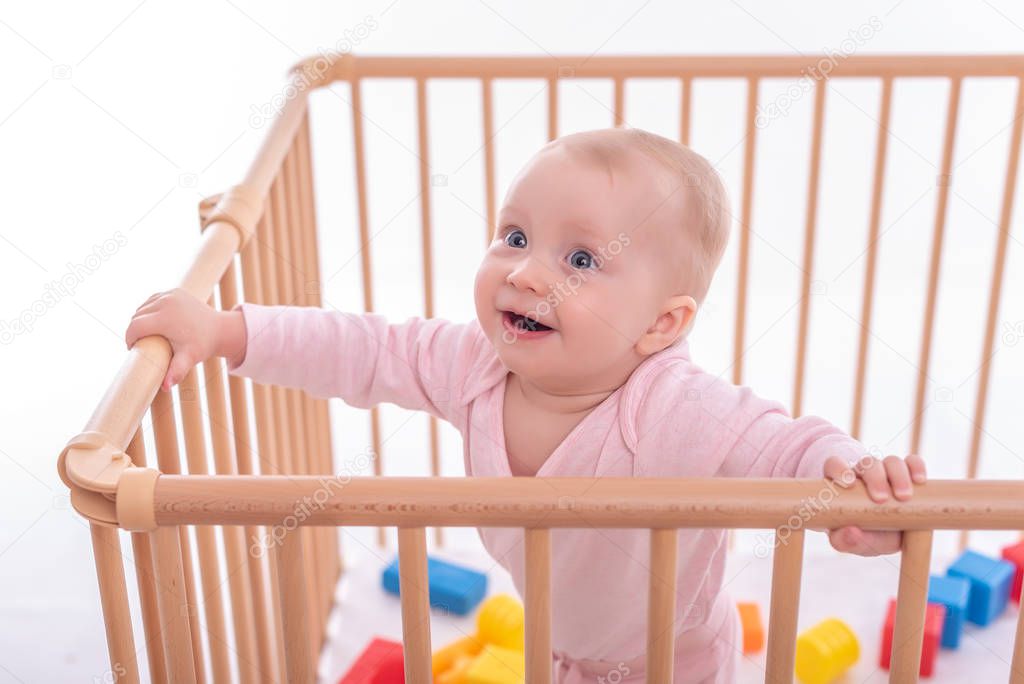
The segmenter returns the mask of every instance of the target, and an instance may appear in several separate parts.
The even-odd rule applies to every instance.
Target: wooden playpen
[[[788,540],[774,549],[766,682],[792,681],[803,550],[803,526],[790,530],[793,515],[823,484],[815,480],[713,480],[382,478],[335,478],[327,402],[288,388],[254,385],[226,374],[221,358],[193,369],[172,394],[157,391],[171,357],[167,340],[150,336],[134,346],[82,432],[70,440],[58,463],[75,509],[89,520],[111,666],[119,681],[134,682],[141,678],[137,654],[143,650],[154,682],[233,681],[312,681],[341,564],[337,526],[397,526],[406,671],[409,682],[429,682],[431,649],[426,573],[427,526],[512,526],[526,529],[526,681],[551,681],[550,584],[550,529],[581,526],[647,528],[651,535],[647,677],[652,682],[671,682],[673,606],[677,527],[787,529]],[[495,215],[493,83],[497,79],[543,79],[548,83],[548,136],[557,136],[558,81],[571,78],[609,78],[614,85],[614,121],[623,122],[624,82],[632,78],[676,78],[682,83],[680,140],[689,140],[691,87],[697,78],[739,78],[748,88],[739,225],[739,282],[732,380],[742,381],[758,90],[761,79],[804,76],[819,58],[778,56],[710,57],[362,57],[345,55],[311,58],[292,69],[285,100],[242,183],[201,204],[201,242],[178,285],[199,298],[227,310],[239,302],[319,306],[320,277],[307,104],[310,91],[341,80],[350,84],[360,242],[368,245],[366,166],[360,84],[363,78],[401,78],[415,81],[420,163],[424,315],[433,316],[431,200],[428,158],[427,80],[458,77],[481,81],[488,239]],[[979,377],[967,475],[977,471],[1022,134],[1024,56],[851,56],[816,79],[793,414],[801,413],[827,78],[877,78],[882,85],[861,321],[870,321],[894,78],[941,77],[951,82],[941,164],[945,177],[951,170],[962,82],[967,77],[1004,76],[1018,81]],[[1024,482],[969,480],[929,481],[908,504],[873,505],[860,490],[843,491],[812,520],[815,527],[851,525],[904,530],[891,682],[917,680],[933,529],[1020,529],[1024,518]],[[939,186],[914,413],[912,451],[920,445],[949,184]],[[853,435],[861,429],[869,336],[863,324],[856,369]],[[145,648],[135,644],[124,562],[134,563]],[[1024,684],[1024,623],[1018,624],[1010,681]],[[370,251],[361,249],[365,310],[373,310]],[[438,424],[431,417],[429,448],[435,476],[439,460]],[[141,423],[150,412],[156,451],[146,450]],[[369,413],[375,453],[382,452],[378,411]],[[257,554],[247,543],[271,532],[275,542]],[[132,558],[122,558],[119,529],[131,533]],[[184,452],[178,442],[175,403],[181,416]],[[203,373],[206,411],[201,408],[199,373]]]

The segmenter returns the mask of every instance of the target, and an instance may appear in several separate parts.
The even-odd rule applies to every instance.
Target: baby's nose
[[[510,271],[506,278],[507,283],[518,289],[531,291],[536,294],[546,292],[546,269],[534,259],[526,258],[519,262],[515,268]]]

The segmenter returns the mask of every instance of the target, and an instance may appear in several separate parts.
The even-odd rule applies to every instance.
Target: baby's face
[[[475,303],[479,322],[504,364],[512,371],[551,390],[612,389],[622,383],[650,351],[637,344],[655,322],[672,291],[668,268],[680,261],[667,255],[678,247],[678,223],[683,193],[674,192],[664,174],[656,171],[655,162],[637,151],[610,177],[606,168],[555,143],[538,152],[511,185],[499,215],[495,235],[478,271],[475,284]]]

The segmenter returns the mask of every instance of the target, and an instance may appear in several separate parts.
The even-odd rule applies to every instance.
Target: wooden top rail
[[[207,524],[369,526],[380,525],[406,527],[439,526],[662,528],[775,528],[782,527],[823,529],[852,524],[879,529],[910,530],[953,529],[1020,529],[1024,524],[1024,480],[936,480],[917,486],[911,502],[871,503],[861,483],[846,491],[829,481],[809,479],[513,478],[443,478],[287,476],[193,476],[162,475],[156,480],[153,498],[157,526]]]
[[[140,339],[129,352],[83,430],[69,441],[58,460],[58,473],[71,491],[71,501],[76,510],[91,521],[111,525],[117,520],[112,494],[119,490],[118,483],[122,473],[132,465],[124,451],[154,399],[169,365],[172,351],[167,340],[159,335]],[[177,286],[206,302],[237,252],[253,232],[262,212],[262,203],[305,116],[308,92],[307,84],[299,73],[291,72],[287,82],[290,96],[275,117],[242,183],[225,193],[223,201],[212,209],[196,253]]]
[[[549,56],[356,56],[349,54],[329,54],[310,58],[298,64],[296,70],[312,75],[317,87],[334,81],[361,78],[632,78],[675,77],[744,78],[798,77],[819,72],[831,77],[916,77],[1019,76],[1024,74],[1024,55],[901,55],[897,54],[843,55],[838,53],[833,56],[827,54],[718,56],[706,55],[676,56],[614,56],[557,55]]]

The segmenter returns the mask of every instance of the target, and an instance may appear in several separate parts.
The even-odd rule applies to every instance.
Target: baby
[[[727,244],[730,220],[724,186],[710,163],[687,147],[647,131],[620,128],[571,134],[545,145],[512,182],[498,217],[496,231],[475,279],[476,320],[461,325],[437,318],[390,323],[381,315],[245,303],[220,313],[180,290],[154,295],[138,309],[125,334],[129,348],[142,336],[163,335],[174,351],[162,389],[169,390],[195,364],[214,356],[226,356],[229,372],[262,383],[289,386],[365,408],[385,401],[430,413],[453,424],[463,436],[465,469],[468,476],[703,477],[826,477],[847,488],[860,478],[874,501],[911,498],[912,484],[926,481],[921,457],[871,459],[859,442],[819,417],[790,418],[780,402],[764,399],[702,370],[690,359],[686,338]],[[643,681],[648,577],[649,531],[584,528],[552,531],[552,622],[555,682]],[[675,682],[733,682],[742,646],[734,604],[722,589],[726,531],[688,529],[679,531]],[[482,543],[523,591],[525,572],[521,529],[481,528]],[[900,533],[846,527],[828,533],[837,550],[866,555],[896,552]]]

